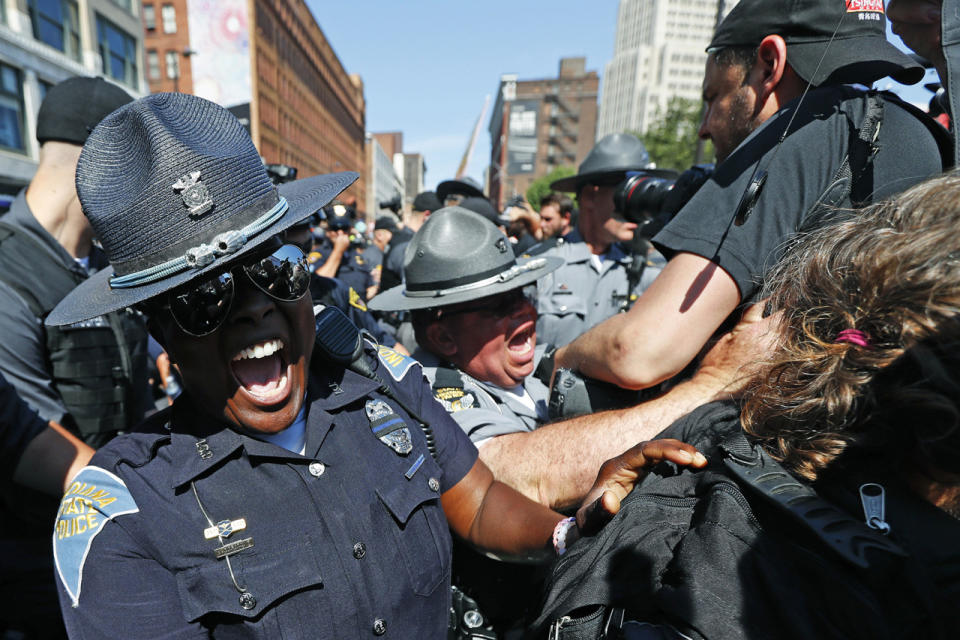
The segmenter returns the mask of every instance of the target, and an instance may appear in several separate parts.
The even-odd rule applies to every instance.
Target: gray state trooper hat
[[[446,306],[482,298],[522,287],[559,268],[565,262],[560,257],[539,257],[516,260],[510,241],[492,223],[480,215],[458,206],[441,208],[431,215],[409,243],[404,256],[405,283],[384,292],[370,300],[367,305],[371,310],[412,310]]]
[[[649,168],[652,164],[649,155],[642,142],[634,135],[622,133],[606,135],[594,146],[581,164],[576,175],[554,181],[549,185],[552,190],[567,192],[575,192],[586,183],[613,182],[625,179],[627,171],[641,171],[653,177],[676,178],[677,172],[668,170],[661,170]]]

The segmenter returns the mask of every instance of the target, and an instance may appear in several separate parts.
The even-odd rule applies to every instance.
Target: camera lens
[[[641,225],[661,211],[667,197],[676,181],[642,174],[629,176],[616,187],[614,194],[614,200],[615,210],[628,220]]]

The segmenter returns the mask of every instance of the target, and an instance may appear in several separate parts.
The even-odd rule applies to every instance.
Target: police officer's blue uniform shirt
[[[365,301],[367,289],[374,285],[372,269],[363,256],[355,247],[351,246],[344,251],[336,276],[339,280],[359,293]],[[316,246],[313,253],[319,256],[315,266],[319,267],[328,259],[333,249],[332,243],[324,237],[323,242]]]
[[[432,459],[418,424],[393,401],[377,392],[377,383],[332,365],[321,375],[310,375],[304,456],[218,425],[195,408],[184,394],[170,412],[150,422],[145,432],[121,436],[102,448],[75,480],[62,501],[53,538],[63,615],[71,638],[201,638],[216,637],[283,638],[444,638],[448,617],[451,538],[439,497],[469,471],[478,456],[474,446],[433,398],[417,363],[381,346],[377,373],[432,425],[438,456]]]
[[[654,257],[648,258],[639,282],[629,293],[627,267],[633,260],[642,258],[629,255],[617,243],[611,246],[598,267],[588,245],[584,241],[579,232],[575,230],[564,237],[563,241],[541,255],[559,257],[565,259],[565,265],[537,281],[537,341],[560,346],[567,344],[589,329],[626,308],[650,285],[662,269],[662,262],[658,263]]]

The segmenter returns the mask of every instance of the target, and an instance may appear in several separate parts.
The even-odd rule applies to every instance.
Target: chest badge
[[[214,539],[220,537],[228,537],[234,533],[246,528],[246,523],[244,518],[233,520],[223,520],[204,530],[204,535],[205,539]]]
[[[413,447],[409,428],[400,416],[385,402],[381,400],[371,399],[366,401],[365,410],[373,433],[379,440],[399,454],[405,456],[411,452]]]

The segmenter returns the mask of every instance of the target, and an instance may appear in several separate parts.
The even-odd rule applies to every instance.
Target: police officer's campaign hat
[[[924,68],[887,41],[884,0],[784,0],[773,2],[769,0],[741,0],[717,28],[707,51],[712,52],[727,47],[755,47],[768,35],[781,35],[787,46],[787,61],[801,78],[814,86],[842,83],[868,84],[887,76],[907,85],[919,82],[924,76]]]
[[[677,173],[673,171],[650,168],[652,163],[648,153],[643,144],[636,136],[623,133],[606,135],[593,147],[580,166],[576,175],[554,181],[549,185],[552,190],[567,192],[576,192],[585,184],[615,183],[626,178],[626,171],[641,171],[654,177],[675,178]]]
[[[444,203],[447,197],[451,195],[461,195],[465,197],[486,197],[480,184],[468,176],[467,176],[444,181],[438,184],[436,194],[442,204]]]
[[[93,130],[81,152],[76,173],[77,190],[82,207],[111,264],[76,287],[49,315],[46,322],[54,326],[73,323],[136,304],[211,273],[320,209],[359,177],[355,172],[316,176],[274,187],[247,132],[230,111],[204,99],[180,93],[159,93],[136,100],[111,113]]]
[[[542,257],[516,260],[509,239],[489,221],[478,214],[458,206],[441,208],[431,215],[409,243],[404,256],[405,283],[384,292],[370,300],[367,305],[371,310],[409,310],[440,307],[482,298],[522,287],[559,268],[565,262],[560,257]]]

